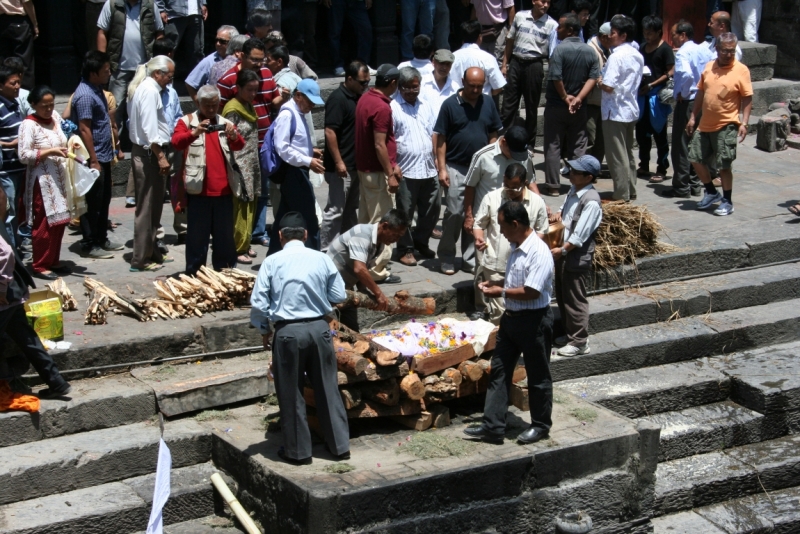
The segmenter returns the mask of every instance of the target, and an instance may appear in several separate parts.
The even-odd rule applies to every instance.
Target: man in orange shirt
[[[753,92],[749,69],[736,59],[737,37],[731,33],[723,33],[716,40],[718,58],[707,65],[701,76],[693,110],[686,127],[687,134],[692,137],[689,153],[689,159],[706,190],[704,197],[697,205],[697,210],[704,210],[719,202],[714,214],[720,216],[730,215],[734,210],[732,202],[732,163],[736,157],[737,136],[739,143],[743,142],[747,134],[747,124],[751,113]],[[721,178],[723,190],[721,195],[712,183],[708,163],[715,161]],[[695,128],[696,116],[702,113],[696,133]],[[739,120],[740,110],[743,117]]]

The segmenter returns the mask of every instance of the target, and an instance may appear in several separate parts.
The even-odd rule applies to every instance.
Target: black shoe
[[[637,195],[630,195],[629,199],[632,201],[635,200],[637,200]]]
[[[386,279],[379,281],[375,282],[378,284],[398,284],[402,282],[401,278],[395,275],[391,275],[386,278]]]
[[[661,196],[667,198],[690,198],[690,193],[678,193],[673,189],[667,189],[661,192]]]
[[[503,436],[497,435],[492,434],[486,431],[482,425],[475,427],[468,427],[463,430],[464,434],[472,438],[477,438],[487,443],[496,444],[503,444],[504,440]]]
[[[294,459],[287,457],[283,448],[280,448],[277,453],[280,458],[286,462],[293,465],[308,465],[312,464],[312,458],[310,457],[303,459]]]
[[[326,442],[325,447],[325,448],[331,456],[333,456],[334,460],[337,461],[349,460],[351,458],[351,454],[350,451],[346,451],[346,452],[339,455],[333,453],[329,447]]]
[[[469,319],[473,321],[482,320],[488,320],[488,314],[484,312],[478,311],[477,311],[468,315]]]
[[[64,265],[60,265],[58,266],[54,266],[50,267],[50,270],[61,275],[68,275],[72,273],[72,270],[68,267]]]
[[[549,431],[539,428],[531,427],[517,437],[517,441],[522,444],[531,444],[547,438],[549,435]]]
[[[59,276],[59,275],[54,272],[51,271],[46,273],[42,272],[33,271],[33,276],[44,280],[53,281],[60,277]]]
[[[418,242],[414,242],[414,247],[423,258],[428,259],[432,259],[436,257],[436,253],[426,245],[422,244]]]
[[[62,397],[68,395],[71,391],[71,386],[68,382],[64,382],[63,384],[55,388],[50,387],[40,390],[37,395],[41,399],[50,399]]]

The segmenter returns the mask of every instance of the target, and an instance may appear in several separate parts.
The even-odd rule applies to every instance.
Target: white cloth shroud
[[[170,484],[171,465],[172,461],[170,451],[162,437],[160,440],[157,466],[152,507],[147,529],[145,534],[163,534],[163,518],[162,514],[163,508],[169,498],[171,489]]]
[[[402,327],[384,335],[373,337],[373,341],[390,350],[399,352],[404,356],[412,356],[429,352],[429,348],[420,342],[426,340],[435,344],[440,352],[457,348],[449,346],[448,338],[443,335],[443,327],[447,327],[456,342],[456,346],[461,345],[465,340],[471,343],[476,355],[481,355],[492,331],[496,328],[492,323],[483,320],[471,321],[460,321],[450,318],[445,318],[437,322],[426,323],[413,321],[407,323]]]

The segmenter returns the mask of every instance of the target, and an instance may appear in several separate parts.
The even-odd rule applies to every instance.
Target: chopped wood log
[[[451,423],[449,408],[442,404],[434,404],[427,407],[429,412],[433,417],[432,426],[435,428],[442,428],[450,425]]]
[[[474,348],[469,343],[448,351],[437,353],[424,357],[418,358],[416,357],[412,359],[412,370],[423,376],[426,376],[459,364],[464,361],[473,358],[475,355]]]
[[[62,303],[62,311],[73,311],[78,309],[78,304],[71,291],[67,286],[67,285],[62,278],[59,277],[51,283],[45,286],[60,296]]]
[[[462,373],[458,370],[454,368],[448,368],[443,371],[440,375],[443,379],[449,379],[454,385],[458,386],[462,382],[463,378]]]
[[[405,376],[410,372],[406,362],[402,362],[399,366],[391,366],[387,367],[377,366],[370,364],[364,373],[356,375],[345,373],[339,370],[337,377],[339,385],[353,384],[368,381],[377,381],[400,376]]]
[[[427,386],[428,385],[432,385],[437,383],[440,379],[438,376],[434,375],[430,375],[430,376],[424,378],[423,380],[423,384]]]
[[[362,400],[361,391],[357,388],[343,388],[339,390],[346,410],[349,410],[356,407],[361,404]]]
[[[396,406],[400,400],[400,388],[397,379],[393,378],[384,381],[367,383],[361,387],[362,397],[387,406]]]
[[[430,412],[424,411],[418,415],[402,416],[393,416],[391,419],[407,427],[417,431],[424,431],[431,427],[433,423],[433,416]]]
[[[370,364],[368,359],[356,353],[342,349],[336,351],[337,365],[338,370],[353,375],[359,375],[365,372]]]
[[[411,296],[407,291],[399,291],[392,297],[387,297],[388,303],[387,313],[392,315],[397,314],[420,315],[434,315],[436,306],[434,298],[419,298]],[[375,309],[378,305],[376,300],[370,295],[354,291],[346,291],[347,297],[343,302],[337,305],[338,308],[359,307],[370,309]]]
[[[352,344],[348,342],[343,340],[337,336],[332,338],[334,350],[338,351],[340,348],[347,351],[354,352]]]
[[[458,369],[464,378],[464,379],[475,382],[481,378],[484,374],[483,369],[476,363],[468,360],[460,363]]]
[[[423,398],[425,394],[425,386],[422,382],[417,374],[410,374],[405,376],[400,383],[400,388],[407,398],[414,400],[418,400]]]
[[[365,401],[358,407],[347,411],[348,419],[360,418],[368,418],[420,414],[423,410],[423,401],[412,401],[407,399],[394,406],[388,406],[372,401]]]
[[[518,365],[514,370],[512,381],[514,384],[523,380],[527,377],[525,367],[522,365]],[[489,376],[491,369],[491,361],[487,359],[480,359],[476,362],[483,370],[485,375]]]
[[[433,384],[425,384],[426,394],[427,395],[437,396],[447,398],[453,398],[453,397],[460,386],[457,386],[451,382],[443,380],[440,380]]]
[[[365,339],[360,339],[355,342],[352,346],[354,351],[359,354],[364,355],[369,354],[371,347],[369,341]]]
[[[390,366],[397,365],[402,358],[399,352],[386,350],[380,350],[376,351],[374,360],[376,364],[380,366]]]
[[[485,374],[489,374],[491,369],[491,362],[490,360],[481,358],[482,359],[478,359],[477,363],[482,369]]]
[[[513,384],[510,391],[510,403],[522,411],[530,411],[527,383],[524,387],[517,384]]]

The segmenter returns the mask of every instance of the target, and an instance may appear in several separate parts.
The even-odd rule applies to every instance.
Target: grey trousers
[[[587,122],[586,127],[588,142],[587,153],[593,156],[602,164],[605,157],[605,146],[602,125],[601,110],[600,106],[587,104],[586,108],[587,116]]]
[[[339,234],[347,231],[358,223],[359,187],[359,182],[357,170],[348,170],[348,176],[344,178],[340,177],[336,172],[325,172],[324,177],[328,185],[328,200],[323,212],[323,218],[320,232],[321,250],[326,251],[329,245]]]
[[[135,71],[120,71],[111,76],[109,83],[109,90],[113,95],[117,103],[116,120],[118,127],[118,133],[121,137],[126,124],[127,114],[127,93],[128,87],[135,74]]]
[[[587,282],[590,275],[590,271],[578,272],[569,272],[564,267],[566,262],[561,258],[555,265],[555,293],[562,321],[568,340],[568,344],[580,347],[584,346],[588,341],[589,305],[587,294]]]
[[[134,226],[133,253],[130,266],[137,268],[142,268],[152,261],[157,251],[156,246],[157,234],[163,209],[166,183],[166,176],[159,173],[159,167],[156,155],[152,152],[138,145],[134,144],[131,151],[137,202],[135,210]]]
[[[306,415],[306,405],[303,393],[306,377],[310,379],[313,388],[316,408],[328,448],[337,456],[350,450],[347,415],[339,391],[337,381],[337,365],[328,323],[323,318],[314,321],[281,325],[277,324],[273,339],[273,360],[275,375],[275,383],[281,415],[281,426],[286,457],[299,460],[311,457],[312,443]]]
[[[694,100],[676,102],[672,131],[672,142],[671,155],[673,170],[672,186],[675,193],[683,195],[693,193],[698,193],[704,188],[688,158],[690,138],[686,133],[685,129],[694,104]]]
[[[505,300],[502,298],[487,298],[477,286],[484,281],[503,281],[506,273],[498,271],[480,265],[476,268],[474,282],[475,306],[478,311],[482,311],[488,314],[489,321],[497,325],[505,309]],[[478,253],[480,258],[480,251]]]
[[[561,179],[560,171],[562,153],[570,160],[580,157],[586,153],[587,141],[586,129],[587,119],[586,109],[582,107],[574,114],[570,113],[569,108],[548,103],[545,107],[544,116],[544,142],[545,174],[546,184],[554,188],[559,188]]]
[[[446,188],[446,204],[447,210],[442,221],[442,237],[437,249],[437,255],[442,261],[453,262],[456,256],[456,244],[460,236],[462,258],[463,264],[475,268],[475,258],[474,237],[470,234],[463,230],[464,215],[463,204],[466,181],[467,166],[446,163],[450,180],[450,186]]]
[[[428,246],[431,235],[438,219],[439,212],[436,206],[436,199],[440,193],[438,177],[423,179],[410,179],[404,178],[400,183],[399,189],[396,195],[397,208],[406,213],[409,221],[413,220],[415,212],[417,213],[417,221],[413,234],[410,226],[397,244],[400,257],[413,251],[417,243],[421,245]]]
[[[636,162],[633,152],[634,134],[636,122],[621,122],[609,120],[603,120],[603,132],[606,148],[606,154],[609,170],[614,186],[613,199],[629,201],[632,196],[636,196]]]

